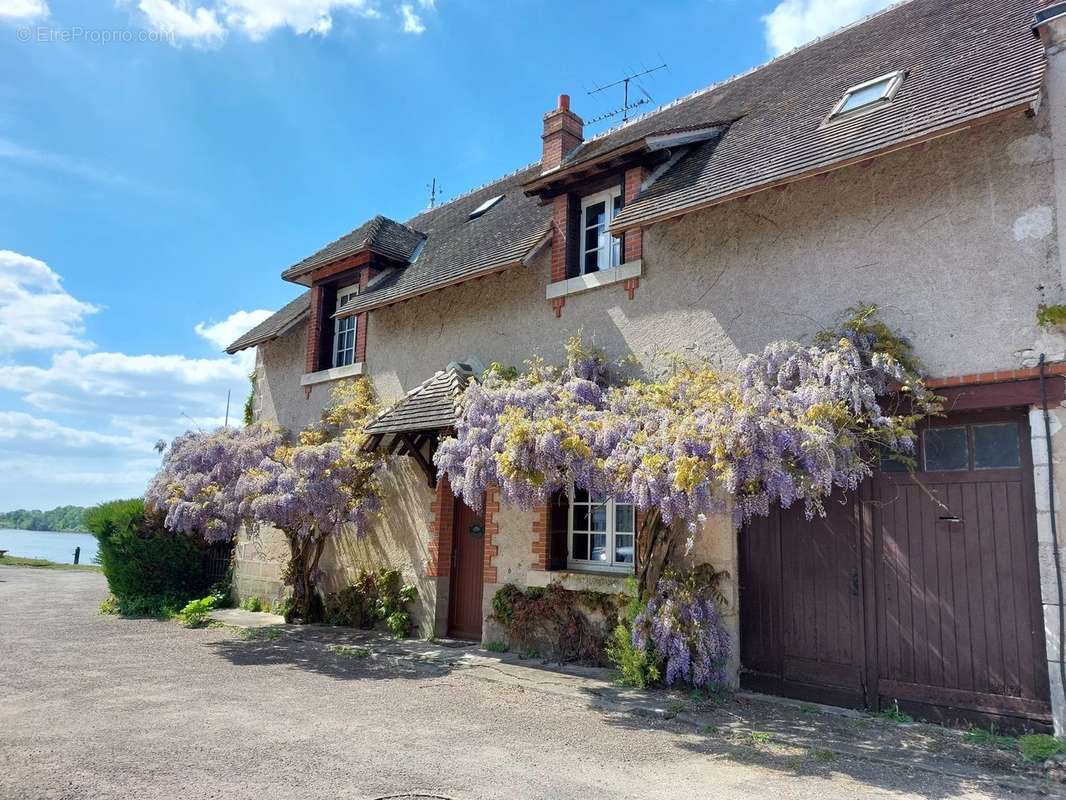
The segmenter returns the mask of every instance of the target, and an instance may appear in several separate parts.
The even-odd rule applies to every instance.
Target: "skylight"
[[[503,199],[504,195],[500,195],[491,198],[483,203],[468,215],[468,219],[475,219],[483,215]]]
[[[903,81],[906,74],[902,71],[897,71],[848,89],[830,115],[830,119],[834,119],[844,116],[849,116],[856,112],[870,110],[891,102]]]

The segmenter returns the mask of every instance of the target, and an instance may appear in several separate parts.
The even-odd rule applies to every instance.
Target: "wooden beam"
[[[436,472],[431,463],[427,461],[425,457],[410,435],[405,433],[401,435],[403,441],[406,446],[408,453],[415,459],[426,475],[428,481],[431,488],[436,488],[437,479]]]

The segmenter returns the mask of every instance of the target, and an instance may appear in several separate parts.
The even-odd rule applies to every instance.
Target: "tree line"
[[[0,528],[5,528],[38,531],[74,532],[87,532],[83,519],[85,508],[80,506],[67,505],[44,511],[38,510],[17,509],[9,512],[0,512]]]

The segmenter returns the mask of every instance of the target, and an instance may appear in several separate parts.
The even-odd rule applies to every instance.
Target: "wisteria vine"
[[[209,540],[225,540],[233,537],[241,526],[253,533],[266,524],[284,532],[290,546],[290,560],[283,577],[293,588],[293,599],[298,615],[306,618],[311,614],[320,557],[326,541],[350,526],[358,536],[365,536],[367,521],[380,507],[379,471],[382,459],[366,449],[365,424],[377,410],[368,381],[338,383],[321,424],[304,430],[291,445],[279,429],[259,424],[236,430],[225,428],[206,433],[192,432],[177,437],[166,451],[162,466],[144,495],[148,505],[166,512],[165,526],[173,532],[202,535]]]
[[[573,485],[660,513],[664,525],[680,519],[693,531],[707,515],[725,510],[730,497],[736,526],[756,515],[766,515],[774,503],[786,508],[803,501],[808,518],[823,512],[823,502],[835,488],[854,490],[870,473],[877,448],[887,448],[907,458],[914,448],[914,426],[920,417],[937,410],[936,397],[925,388],[908,343],[876,319],[876,306],[861,306],[839,327],[820,334],[814,345],[778,341],[742,361],[736,373],[722,373],[705,362],[678,365],[664,380],[611,382],[605,358],[572,340],[566,365],[556,368],[534,359],[520,376],[493,368],[466,392],[455,437],[443,441],[435,457],[439,471],[466,502],[477,509],[488,487],[498,486],[506,502],[528,509],[544,503],[552,493]],[[883,404],[892,393],[906,399],[891,410]]]

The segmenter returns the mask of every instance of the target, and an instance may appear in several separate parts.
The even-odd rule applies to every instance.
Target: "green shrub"
[[[116,597],[118,614],[128,617],[140,617],[164,620],[170,619],[177,615],[186,603],[184,599],[166,596]]]
[[[115,615],[119,614],[119,610],[117,598],[113,594],[109,594],[107,598],[102,602],[99,608],[99,613],[106,615]]]
[[[329,594],[325,601],[325,619],[331,624],[371,629],[382,623],[394,635],[400,638],[409,636],[414,623],[407,607],[417,598],[417,589],[411,585],[405,585],[400,570],[383,568],[375,571],[362,570],[355,581],[337,592]]]
[[[294,610],[294,601],[292,596],[288,595],[275,601],[271,606],[271,613],[284,617],[288,622]]]
[[[240,608],[246,611],[253,612],[259,612],[263,610],[264,605],[260,597],[254,595],[245,598],[240,604]]]
[[[637,595],[635,578],[631,577],[626,580],[628,598],[619,623],[613,630],[606,643],[607,659],[617,668],[617,681],[623,685],[643,689],[655,684],[660,680],[661,675],[660,664],[655,655],[646,648],[637,648],[633,642],[633,622],[643,609],[644,603]]]
[[[201,627],[207,624],[210,612],[216,607],[216,600],[214,596],[209,596],[196,600],[191,601],[183,607],[177,616],[186,627]]]
[[[139,499],[107,502],[87,510],[84,523],[98,541],[99,561],[122,614],[134,608],[137,616],[162,616],[168,608],[173,613],[191,599],[205,594],[207,590],[200,543],[194,538],[167,532],[156,517],[146,515],[143,501]]]
[[[488,643],[485,647],[486,651],[497,653],[503,653],[508,652],[509,646],[504,641],[493,641]]]
[[[1044,761],[1058,754],[1066,751],[1066,742],[1046,734],[1031,734],[1018,737],[1018,747],[1024,758],[1029,761]]]

